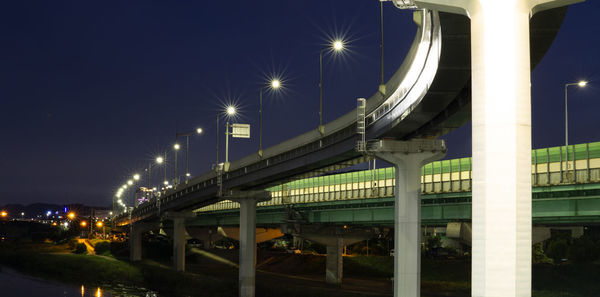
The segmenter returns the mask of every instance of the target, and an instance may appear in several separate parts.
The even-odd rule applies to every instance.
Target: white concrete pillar
[[[185,253],[186,249],[185,222],[185,218],[173,218],[173,261],[174,269],[181,272],[185,271]]]
[[[142,238],[143,232],[141,232],[140,228],[134,223],[133,222],[130,226],[129,242],[130,254],[130,260],[131,262],[140,261],[142,258]]]
[[[472,215],[473,231],[472,262],[472,296],[500,297],[531,296],[531,122],[529,18],[538,11],[578,2],[578,0],[413,0],[418,7],[465,14],[471,18],[472,92],[472,120],[473,188]]]
[[[337,236],[328,242],[326,249],[327,253],[326,264],[326,283],[329,284],[339,286],[342,284],[343,272],[343,253],[344,241],[341,236]]]
[[[421,181],[421,167],[426,163],[440,158],[445,155],[445,146],[442,141],[428,140],[413,140],[408,142],[392,141],[382,141],[379,149],[375,151],[375,156],[395,165],[395,193],[394,256],[394,297],[420,297],[421,247],[421,203],[420,199]]]
[[[255,297],[255,272],[256,250],[256,209],[257,199],[247,198],[245,199],[239,199],[240,207],[240,243],[239,266],[239,297]]]

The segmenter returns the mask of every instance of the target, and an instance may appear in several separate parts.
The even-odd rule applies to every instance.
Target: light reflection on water
[[[142,288],[128,287],[121,285],[114,287],[94,287],[82,285],[80,287],[46,280],[18,273],[14,270],[4,267],[0,267],[0,280],[2,296],[47,297],[106,297],[159,297],[158,293]]]

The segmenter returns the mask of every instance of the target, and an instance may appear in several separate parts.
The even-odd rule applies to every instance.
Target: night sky
[[[252,124],[252,139],[236,139],[230,142],[230,159],[235,160],[258,150],[258,91],[273,76],[281,77],[284,88],[277,92],[265,92],[263,146],[268,147],[312,129],[318,125],[318,53],[333,37],[345,37],[347,49],[342,55],[326,54],[324,58],[324,119],[328,122],[352,110],[358,97],[368,97],[376,92],[379,81],[379,1],[348,1],[17,1],[3,2],[0,13],[0,204],[45,202],[62,204],[73,203],[108,206],[117,188],[135,173],[141,173],[155,157],[173,145],[176,132],[188,132],[202,126],[205,134],[191,137],[190,165],[192,176],[208,170],[215,161],[215,116],[228,103],[236,103],[241,114],[236,122]],[[587,79],[590,85],[582,89],[569,88],[570,143],[600,141],[600,63],[597,56],[600,51],[600,1],[589,1],[571,7],[562,28],[550,50],[532,75],[533,131],[533,148],[564,145],[564,83]],[[403,60],[415,34],[410,12],[398,10],[388,1],[384,6],[385,78],[391,77]],[[447,135],[450,158],[470,155],[470,129],[468,125]],[[163,169],[153,169],[155,184],[161,179]],[[168,154],[168,177],[173,176],[172,155]],[[221,130],[221,162],[224,155],[224,126]],[[180,153],[179,173],[183,174],[183,153]]]

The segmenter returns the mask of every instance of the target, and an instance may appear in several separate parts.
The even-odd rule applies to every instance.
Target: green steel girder
[[[578,184],[533,188],[533,194],[532,211],[534,224],[564,224],[587,223],[600,223],[600,184]],[[348,224],[369,225],[393,225],[394,219],[394,200],[391,196],[387,198],[378,198],[332,201],[294,205],[293,209],[303,214],[304,223]],[[471,221],[471,193],[467,192],[426,195],[422,196],[422,222],[427,225],[438,224],[443,224],[454,221]],[[198,226],[233,225],[239,225],[239,209],[198,213],[197,217],[190,220],[189,224]],[[257,209],[257,225],[279,225],[286,222],[287,216],[286,205],[261,207]]]

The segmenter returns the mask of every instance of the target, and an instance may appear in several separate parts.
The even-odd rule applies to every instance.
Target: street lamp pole
[[[176,133],[176,141],[179,136],[185,136],[186,138],[186,142],[185,161],[186,165],[185,170],[186,182],[188,181],[190,176],[191,176],[189,169],[189,154],[190,140],[190,136],[194,133],[192,132],[189,132],[185,133]],[[196,128],[196,133],[198,134],[202,134],[203,130],[202,128]]]
[[[259,157],[263,158],[262,157],[262,152],[263,154],[262,147],[262,124],[263,120],[262,115],[262,99],[263,91],[264,87],[261,87],[259,93],[259,149],[258,151]]]
[[[321,135],[324,135],[323,116],[323,54],[324,50],[331,48],[329,47],[325,47],[320,50],[319,55],[319,123],[318,130]],[[340,40],[336,40],[332,42],[331,47],[335,52],[343,50],[344,46],[344,42]]]
[[[380,91],[384,91],[382,92],[385,93],[384,76],[384,37],[383,24],[384,26],[383,19],[383,2],[384,1],[380,0],[380,77],[381,81],[380,82]]]
[[[217,113],[217,130],[215,134],[216,135],[215,137],[217,138],[215,142],[215,152],[216,156],[215,163],[215,169],[218,165],[219,167],[219,113]]]
[[[228,120],[226,123],[226,134],[225,132],[226,138],[226,147],[225,158],[224,171],[228,171],[229,170],[228,153],[228,146],[229,148],[228,141],[230,133],[230,124]],[[235,116],[236,112],[236,108],[233,106],[228,106],[226,109],[226,116],[231,117]]]
[[[323,103],[322,84],[323,86],[322,78],[323,80],[323,68],[322,64],[323,56],[323,51],[327,48],[324,48],[320,50],[319,55],[319,123],[318,130],[323,136],[324,132],[324,128],[322,123]]]
[[[228,164],[228,146],[229,132],[229,122],[226,122],[226,134],[225,132],[226,138],[226,145],[225,160],[225,164]]]
[[[568,103],[567,105],[568,99],[568,87],[576,85],[580,87],[584,87],[587,85],[587,81],[579,81],[581,82],[573,83],[569,83],[565,84],[564,91],[565,89],[565,151],[566,159],[565,157],[566,163],[565,161],[566,172],[568,173],[569,168],[568,159],[569,161],[568,144]]]
[[[266,87],[261,87],[259,93],[259,149],[258,153],[260,158],[262,158],[263,153],[262,146],[262,136],[263,116],[262,105],[263,93],[263,89]],[[274,90],[279,88],[281,85],[281,83],[279,79],[272,79],[270,82],[269,87]]]
[[[180,145],[177,143],[175,143],[173,147],[174,151],[174,181],[174,185],[176,185],[179,183],[178,178],[178,169],[177,171],[178,163],[178,152],[180,148]]]

